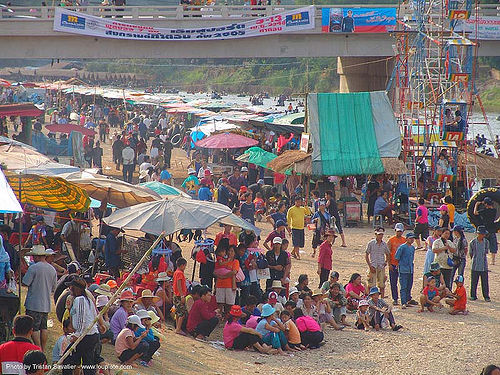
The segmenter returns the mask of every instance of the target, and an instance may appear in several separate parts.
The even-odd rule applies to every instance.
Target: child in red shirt
[[[184,318],[187,314],[187,310],[185,302],[185,298],[187,294],[186,278],[184,274],[184,271],[187,265],[187,261],[183,257],[178,258],[176,262],[177,268],[173,275],[173,291],[174,295],[173,300],[175,308],[176,320],[176,326],[175,333],[183,335],[184,333],[182,330],[182,325]]]
[[[462,314],[467,314],[466,305],[467,300],[466,291],[463,285],[464,281],[464,277],[459,274],[455,280],[456,286],[455,292],[450,295],[454,298],[446,299],[445,302],[451,307],[449,313],[449,314],[453,315]]]

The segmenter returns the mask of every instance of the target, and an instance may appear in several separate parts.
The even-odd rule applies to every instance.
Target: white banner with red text
[[[243,22],[235,22],[228,25],[196,28],[159,28],[125,23],[112,18],[102,18],[61,8],[56,8],[53,29],[55,31],[98,37],[119,39],[161,41],[176,40],[180,41],[201,40],[220,40],[262,36],[281,33],[295,32],[314,28],[314,6],[301,8],[266,17],[258,18]]]

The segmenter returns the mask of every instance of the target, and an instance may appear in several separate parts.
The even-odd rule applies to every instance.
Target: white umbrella
[[[234,214],[232,214],[226,217],[225,217],[219,221],[220,223],[233,226],[236,227],[242,228],[244,230],[250,230],[254,232],[258,237],[261,233],[261,229],[257,228],[257,227],[238,216]]]
[[[0,170],[0,196],[2,197],[0,201],[0,213],[12,213],[23,212],[22,208],[6,178],[1,169]]]
[[[182,197],[173,197],[175,198],[144,203],[129,207],[117,210],[109,216],[103,219],[105,223],[111,226],[123,229],[139,230],[151,234],[158,235],[163,232],[167,235],[172,234],[183,229],[205,229],[221,219],[228,216],[232,213],[228,207],[218,203],[195,200]]]
[[[68,165],[55,162],[48,162],[38,166],[30,168],[16,170],[17,173],[24,174],[32,174],[48,176],[57,176],[63,174],[74,173],[78,173],[80,170],[80,168],[73,166]]]

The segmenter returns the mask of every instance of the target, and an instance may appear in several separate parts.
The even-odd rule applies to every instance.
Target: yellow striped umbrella
[[[57,211],[64,211],[68,210],[75,211],[86,211],[89,207],[91,201],[86,191],[78,186],[60,177],[53,177],[25,174],[27,175],[18,175],[10,173],[5,175],[16,196],[21,203],[27,203],[40,208],[45,208]]]

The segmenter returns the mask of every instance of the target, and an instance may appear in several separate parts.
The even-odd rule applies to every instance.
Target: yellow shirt
[[[448,209],[449,219],[450,223],[454,223],[455,222],[454,218],[455,214],[455,206],[452,204],[447,204]]]
[[[287,220],[288,224],[291,229],[304,229],[305,223],[305,216],[310,215],[311,211],[310,213],[309,207],[305,206],[298,207],[294,205],[288,210],[287,215]]]

